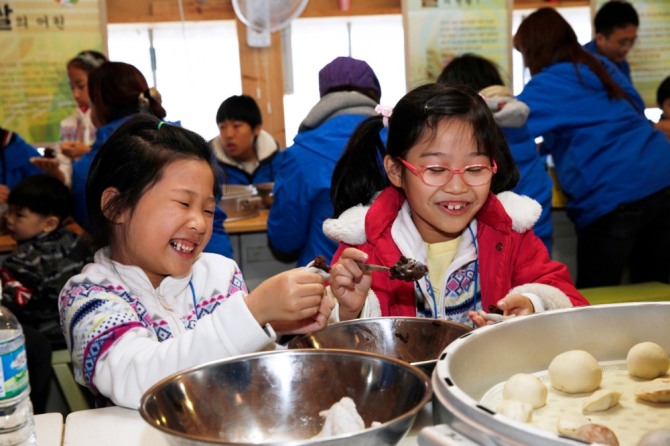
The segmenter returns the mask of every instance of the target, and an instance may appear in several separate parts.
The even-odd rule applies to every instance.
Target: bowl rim
[[[293,350],[297,350],[302,348],[293,346],[299,341],[310,336],[318,336],[319,333],[327,331],[332,327],[340,327],[348,325],[354,325],[366,322],[382,322],[389,323],[393,321],[399,321],[412,323],[416,322],[425,323],[429,321],[434,324],[443,325],[454,326],[465,329],[464,333],[460,335],[457,339],[472,332],[474,328],[464,324],[443,319],[438,319],[407,316],[383,316],[377,317],[355,319],[332,323],[317,332],[312,332],[294,337],[286,344],[288,349]],[[404,363],[419,367],[436,363],[439,357],[434,359],[411,362],[402,361]],[[328,349],[335,350],[350,350],[357,351],[359,350],[332,347],[326,348],[310,348],[316,350],[324,350]],[[386,356],[395,359],[391,356]]]
[[[227,442],[213,440],[196,435],[183,433],[160,425],[156,425],[146,412],[145,407],[152,395],[157,389],[182,376],[194,373],[217,364],[231,363],[268,356],[293,355],[348,355],[368,357],[390,363],[394,363],[402,368],[407,369],[419,377],[424,383],[424,394],[419,403],[401,415],[378,425],[367,427],[365,431],[380,430],[395,422],[405,419],[415,417],[418,413],[431,399],[433,395],[432,379],[421,369],[404,361],[380,354],[346,349],[285,349],[272,351],[256,352],[211,361],[176,372],[160,380],[143,393],[140,401],[139,410],[142,419],[151,426],[163,433],[182,438],[217,445],[247,445],[252,443]],[[253,443],[260,446],[278,446],[282,445],[303,446],[315,444],[313,437],[302,440]],[[324,441],[340,440],[357,435],[362,431],[323,438]]]

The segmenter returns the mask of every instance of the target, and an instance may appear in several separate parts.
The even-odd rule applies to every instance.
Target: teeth
[[[450,210],[460,210],[465,208],[465,205],[455,205],[451,204],[446,206]]]
[[[192,253],[195,248],[195,246],[190,247],[186,246],[179,242],[175,242],[173,241],[170,243],[172,247],[179,251],[187,253]]]

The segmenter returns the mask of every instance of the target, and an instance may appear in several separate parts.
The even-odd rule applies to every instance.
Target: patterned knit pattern
[[[134,295],[121,284],[108,282],[101,284],[95,284],[86,280],[78,283],[72,283],[61,292],[60,299],[61,319],[69,346],[72,352],[73,362],[83,364],[83,371],[74,367],[76,380],[91,386],[97,361],[123,334],[132,329],[146,329],[152,337],[161,342],[174,336],[167,321],[157,314],[150,314],[139,297]],[[230,287],[225,294],[216,292],[208,296],[197,296],[196,308],[178,318],[186,329],[193,329],[198,319],[213,312],[222,302],[240,291],[248,293],[239,268],[231,279]],[[186,287],[183,299],[192,300],[190,288]]]
[[[455,322],[471,326],[473,325],[468,315],[468,311],[481,309],[481,296],[479,284],[477,282],[477,294],[475,297],[475,288],[476,262],[472,262],[455,271],[447,278],[446,285],[446,290],[441,297],[435,296],[438,301],[438,305],[444,301],[444,311],[445,319]],[[435,318],[432,301],[431,297],[422,292],[416,298],[417,306],[417,317]]]

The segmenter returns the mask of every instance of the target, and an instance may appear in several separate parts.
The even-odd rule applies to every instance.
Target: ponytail
[[[375,193],[387,187],[389,183],[383,164],[383,159],[386,154],[386,149],[379,132],[384,128],[382,115],[374,115],[361,122],[351,136],[343,153],[335,167],[332,178],[331,187],[331,198],[334,209],[334,218],[338,217],[344,211],[359,204],[367,204],[371,200]]]

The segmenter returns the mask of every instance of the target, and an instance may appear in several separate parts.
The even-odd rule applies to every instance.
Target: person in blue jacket
[[[522,55],[532,77],[517,98],[531,107],[527,124],[532,136],[543,136],[543,147],[552,155],[560,183],[568,199],[567,212],[577,229],[577,287],[581,288],[620,284],[627,266],[632,283],[651,281],[669,282],[670,275],[670,142],[645,118],[642,98],[620,71],[606,58],[593,55],[582,47],[569,23],[554,8],[541,8],[524,19],[514,37],[514,46]]]
[[[73,216],[77,223],[89,232],[85,192],[88,174],[92,163],[100,148],[119,127],[132,116],[138,113],[149,113],[163,120],[167,113],[162,106],[159,92],[154,88],[149,87],[143,74],[134,66],[123,62],[105,62],[90,74],[88,82],[89,94],[92,106],[92,120],[97,129],[95,140],[90,150],[72,165],[72,192],[75,206]],[[232,246],[223,226],[225,215],[218,205],[215,210],[214,234],[204,251],[218,253],[232,258]],[[58,168],[58,160],[43,159],[39,165],[48,173],[62,179],[62,173]]]
[[[364,61],[348,57],[337,57],[319,71],[320,100],[310,111],[301,124],[292,146],[283,151],[280,169],[275,178],[274,197],[267,224],[268,238],[272,247],[282,253],[298,253],[297,266],[306,265],[318,255],[331,259],[338,245],[323,233],[322,226],[325,219],[332,217],[333,208],[330,196],[331,177],[336,164],[355,128],[367,117],[376,114],[375,109],[381,97],[381,86],[372,68]]]
[[[627,79],[631,81],[631,72],[629,64],[626,59],[628,53],[633,47],[637,39],[637,34],[639,26],[639,17],[634,7],[626,1],[612,0],[603,4],[594,17],[595,38],[583,46],[594,54],[606,56],[625,75]]]
[[[519,194],[528,196],[536,200],[542,206],[542,213],[533,227],[533,231],[543,242],[551,255],[553,229],[551,219],[552,181],[546,169],[544,157],[540,156],[535,140],[530,134],[526,123],[529,112],[528,106],[514,98],[512,92],[506,87],[497,67],[492,61],[477,55],[467,53],[453,59],[446,65],[436,82],[467,88],[483,97],[504,133],[520,173],[520,180],[512,190]]]
[[[42,173],[38,168],[31,163],[31,158],[41,156],[37,149],[28,143],[18,134],[10,130],[6,129],[0,127],[0,204],[6,204],[9,193],[12,188],[24,178],[31,175]]]
[[[216,116],[216,120],[220,135],[212,139],[210,143],[215,153],[217,161],[223,172],[223,184],[240,184],[245,185],[270,182],[274,182],[275,174],[279,170],[280,150],[279,143],[266,131],[262,129],[262,117],[261,112],[255,100],[248,95],[230,96],[221,103]]]

